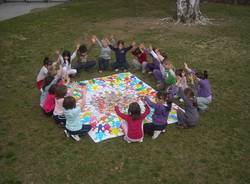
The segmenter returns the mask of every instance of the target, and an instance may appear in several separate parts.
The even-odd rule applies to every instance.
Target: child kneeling
[[[80,141],[80,136],[86,135],[91,129],[91,125],[82,125],[80,122],[80,117],[81,109],[84,105],[84,102],[81,106],[76,106],[76,99],[71,96],[67,96],[69,97],[65,97],[63,103],[64,110],[64,114],[66,119],[66,123],[64,132],[67,137],[71,136],[74,140],[79,141]]]
[[[118,106],[115,106],[115,110],[118,116],[125,120],[126,122],[123,123],[122,126],[124,130],[125,133],[124,140],[128,142],[128,143],[135,142],[143,142],[144,135],[143,130],[143,121],[145,118],[150,112],[150,110],[147,104],[144,103],[145,108],[145,112],[141,114],[141,109],[138,103],[136,102],[134,102],[130,104],[128,110],[128,115],[121,113]]]

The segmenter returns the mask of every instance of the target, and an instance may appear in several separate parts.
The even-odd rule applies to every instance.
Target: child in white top
[[[43,61],[43,66],[40,70],[40,71],[37,76],[36,82],[36,86],[39,91],[40,91],[42,87],[43,81],[47,75],[48,73],[48,68],[52,65],[52,61],[47,57],[45,57]]]

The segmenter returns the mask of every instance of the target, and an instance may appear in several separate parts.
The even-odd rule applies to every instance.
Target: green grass
[[[0,183],[148,183],[224,183],[245,184],[250,183],[250,148],[249,144],[250,132],[249,122],[250,90],[249,74],[250,48],[250,7],[226,5],[206,3],[202,5],[202,12],[210,18],[214,18],[216,25],[203,27],[204,26],[158,25],[153,21],[164,17],[173,15],[175,11],[175,2],[162,0],[129,1],[119,0],[92,0],[90,1],[80,1],[66,4],[46,10],[0,22],[0,103]],[[54,51],[58,48],[73,50],[75,41],[86,42],[87,38],[93,34],[102,36],[108,33],[116,33],[118,38],[124,39],[129,43],[134,37],[138,41],[144,41],[155,45],[168,52],[170,58],[178,69],[185,61],[195,68],[208,70],[213,88],[214,100],[208,113],[202,114],[199,125],[195,129],[185,130],[180,130],[170,125],[168,132],[153,141],[150,137],[146,137],[143,144],[127,144],[121,138],[112,139],[96,145],[91,139],[87,138],[78,143],[65,138],[62,130],[55,125],[51,119],[44,117],[39,107],[39,95],[35,87],[35,77],[41,66],[43,57],[48,55],[55,59]],[[88,73],[81,73],[77,80],[90,79],[99,75],[96,69]],[[146,82],[155,86],[152,76],[144,76],[132,70]],[[93,58],[99,56],[97,48],[89,55]],[[150,23],[140,23],[141,20]],[[107,72],[102,75],[112,74]]]

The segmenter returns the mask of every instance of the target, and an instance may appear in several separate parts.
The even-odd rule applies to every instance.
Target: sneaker
[[[181,97],[179,100],[180,102],[184,102],[184,101]]]
[[[152,74],[154,72],[149,71],[151,72],[148,72],[148,74]]]
[[[131,143],[132,142],[128,140],[126,136],[123,137],[123,138],[127,143]]]
[[[77,135],[71,135],[72,138],[77,141],[80,141],[80,137]]]
[[[103,73],[102,69],[101,71],[100,69],[99,73]]]
[[[167,131],[164,129],[160,132],[165,133]]]
[[[115,72],[119,72],[119,69],[115,69]]]
[[[65,136],[68,137],[70,136],[68,132],[66,131],[68,130],[64,130]]]
[[[154,131],[154,136],[153,134],[152,139],[156,139],[161,133],[161,131]]]
[[[138,142],[141,143],[143,142],[143,139],[142,139]]]

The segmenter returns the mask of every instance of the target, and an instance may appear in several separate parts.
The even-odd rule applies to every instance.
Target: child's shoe
[[[68,130],[64,130],[65,136],[68,138],[70,136],[68,132],[66,131]]]
[[[165,133],[167,131],[164,129],[160,132]]]
[[[152,74],[154,72],[149,71],[148,74]]]
[[[99,70],[99,73],[103,73],[103,71],[101,70]]]
[[[123,137],[123,138],[127,143],[131,143],[132,142],[128,140],[126,136]]]
[[[154,136],[153,134],[152,139],[156,139],[161,133],[161,131],[154,131]]]
[[[80,141],[80,137],[77,135],[71,135],[72,138],[77,141]]]
[[[115,72],[119,72],[119,69],[115,69]]]

